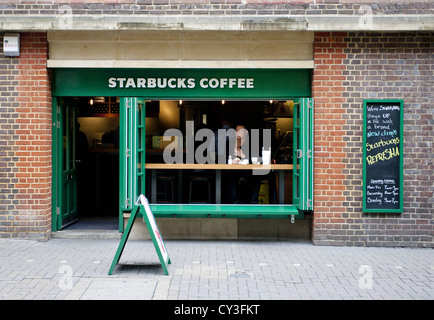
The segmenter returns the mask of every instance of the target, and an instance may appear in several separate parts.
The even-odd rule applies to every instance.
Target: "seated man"
[[[253,204],[258,203],[258,199],[260,184],[260,177],[253,175],[250,170],[231,170],[228,182],[228,187],[230,194],[229,203],[237,204],[242,200],[241,194],[245,194],[250,195],[249,199],[243,199]],[[232,156],[232,164],[238,164],[244,161],[249,161],[249,135],[247,130],[244,125],[240,124],[236,126],[236,141]],[[245,188],[245,192],[241,192],[241,188]]]

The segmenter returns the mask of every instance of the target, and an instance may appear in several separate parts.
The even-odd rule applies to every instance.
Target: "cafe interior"
[[[180,130],[186,140],[187,122],[193,123],[195,131],[204,128],[217,132],[224,124],[235,129],[240,124],[249,132],[254,129],[271,131],[271,163],[282,164],[293,164],[293,101],[246,101],[230,100],[210,101],[148,100],[146,104],[146,163],[164,163],[163,155],[165,149],[171,141],[164,141],[163,136],[166,130],[175,128]],[[78,170],[78,211],[81,217],[117,217],[119,210],[119,97],[75,97],[66,99],[73,102],[77,109],[77,120],[79,127],[76,138]],[[216,170],[191,168],[187,170],[155,170],[154,174],[146,174],[146,185],[145,196],[155,203],[216,203]],[[221,198],[218,203],[227,204],[269,204],[280,203],[278,197],[279,184],[284,183],[285,193],[284,204],[292,204],[292,171],[284,172],[284,182],[273,169],[266,175],[255,176],[248,170],[222,170],[221,179]],[[151,187],[153,183],[156,188],[156,194],[150,194],[155,188]],[[186,152],[184,142],[182,152]],[[201,142],[195,141],[195,147]]]

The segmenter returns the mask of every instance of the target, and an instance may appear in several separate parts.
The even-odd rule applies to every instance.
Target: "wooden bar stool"
[[[212,176],[206,175],[190,175],[189,178],[189,203],[211,203],[212,195],[211,197],[211,192]],[[193,189],[195,186],[195,189],[205,184],[206,184],[207,186],[207,199],[193,199]]]
[[[176,199],[175,198],[175,183],[176,177],[171,175],[159,175],[161,176],[157,176],[157,190],[159,190],[157,193],[157,202],[164,203],[174,203]],[[158,187],[158,184],[160,184],[160,187]]]

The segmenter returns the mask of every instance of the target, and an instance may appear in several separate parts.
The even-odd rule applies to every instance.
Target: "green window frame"
[[[145,130],[145,100],[135,97],[125,97],[120,99],[120,126],[123,128],[120,131],[120,179],[120,211],[127,211],[132,210],[135,201],[141,193],[145,192],[145,154],[146,150],[145,145],[146,141]]]
[[[232,205],[210,204],[197,205],[183,204],[151,204],[151,209],[156,217],[204,217],[268,218],[293,217],[305,211],[313,211],[313,98],[300,98],[294,105],[294,138],[293,205]],[[120,201],[120,219],[122,219],[124,211],[131,211],[134,205],[133,201],[141,194],[145,194],[145,178],[146,174],[145,165],[145,100],[133,97],[122,97],[121,102],[120,118],[121,130],[120,157],[121,186]]]
[[[294,104],[294,138],[293,157],[294,161],[293,178],[293,204],[297,207],[299,211],[309,211],[313,210],[313,166],[314,150],[313,146],[314,128],[313,118],[314,102],[312,98],[303,98]]]

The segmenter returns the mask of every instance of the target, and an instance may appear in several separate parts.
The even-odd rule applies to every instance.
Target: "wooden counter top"
[[[189,169],[194,170],[293,170],[293,164],[281,164],[261,165],[245,164],[247,165],[237,164],[183,164],[175,164],[153,163],[146,163],[145,166],[146,169],[174,169],[185,170]]]

